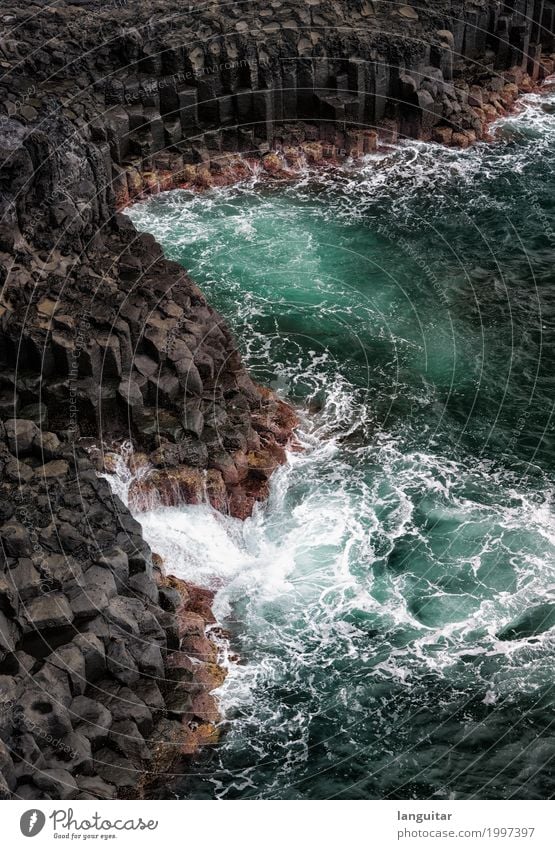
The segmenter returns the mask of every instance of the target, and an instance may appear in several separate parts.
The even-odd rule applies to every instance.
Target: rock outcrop
[[[248,171],[248,158],[259,158],[270,175],[296,163],[300,154],[312,163],[373,151],[378,143],[407,136],[464,146],[485,135],[489,122],[551,71],[555,4],[549,0],[425,0],[403,4],[366,0],[258,0],[224,5],[158,0],[106,3],[95,0],[16,0],[0,12],[0,422],[2,576],[0,598],[1,794],[29,798],[101,798],[142,793],[175,758],[217,738],[217,709],[210,692],[221,680],[215,645],[205,634],[210,621],[208,599],[158,570],[138,524],[97,472],[106,467],[105,452],[127,439],[150,471],[130,493],[134,507],[207,499],[215,508],[245,518],[266,494],[271,473],[281,461],[296,420],[292,410],[250,379],[227,326],[180,265],[167,261],[152,236],[138,234],[120,209],[137,196],[182,184],[205,188]],[[97,446],[89,459],[81,446]]]
[[[148,0],[140,5],[69,0],[13,8],[3,22],[11,34],[1,42],[0,154],[2,158],[0,245],[2,383],[0,387],[0,415],[25,415],[70,438],[93,436],[106,444],[127,439],[148,455],[167,496],[162,469],[210,470],[211,503],[238,516],[248,515],[255,501],[264,497],[271,472],[280,461],[295,420],[282,403],[252,383],[228,329],[181,267],[164,259],[158,245],[115,211],[135,196],[180,184],[210,187],[227,170],[240,173],[236,152],[261,157],[269,174],[295,158],[300,145],[309,162],[374,150],[379,138],[417,137],[465,146],[483,136],[491,119],[511,105],[519,91],[550,72],[555,4],[547,0],[440,2],[399,5],[367,2],[251,2],[228,6],[190,4],[185,12],[175,0]]]
[[[0,538],[4,565],[0,579],[0,796],[33,799],[134,798],[150,791],[171,765],[217,739],[218,710],[211,691],[222,683],[224,672],[218,666],[218,648],[206,633],[214,621],[210,611],[211,594],[164,574],[159,561],[142,538],[141,527],[102,477],[98,476],[85,453],[28,420],[13,419],[0,426]]]
[[[137,234],[128,218],[114,213],[114,199],[101,149],[82,139],[68,119],[56,117],[39,122],[40,129],[23,128],[12,119],[0,118],[0,131],[6,140],[5,185],[13,190],[13,220],[4,219],[4,236],[0,238],[0,270],[3,279],[0,408],[3,415],[31,416],[36,423],[72,438],[94,437],[104,443],[128,439],[150,455],[155,468],[211,469],[216,490],[219,483],[230,496],[222,500],[222,509],[243,516],[251,511],[261,469],[269,476],[282,457],[278,448],[286,443],[294,421],[281,402],[255,386],[245,370],[227,326],[179,265],[166,261],[152,236]],[[17,156],[12,156],[12,143],[17,145]]]

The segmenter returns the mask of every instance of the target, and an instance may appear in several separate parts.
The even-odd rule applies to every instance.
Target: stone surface
[[[0,528],[5,557],[0,572],[0,659],[7,674],[0,676],[0,687],[4,707],[0,715],[0,795],[32,799],[51,798],[58,799],[135,797],[149,792],[149,782],[160,779],[150,774],[158,725],[169,709],[180,732],[173,750],[178,761],[191,746],[189,723],[194,721],[189,694],[179,701],[173,669],[166,665],[166,648],[181,650],[178,622],[195,621],[194,633],[202,634],[212,620],[210,593],[165,575],[162,560],[152,555],[141,536],[140,526],[117,499],[111,497],[104,481],[98,479],[84,450],[61,440],[48,438],[49,463],[59,464],[55,476],[32,477],[22,498],[17,483],[5,476],[0,482],[0,500],[13,505],[13,517]],[[9,451],[17,443],[0,427],[0,463],[16,458]],[[213,724],[218,721],[215,702],[196,706]],[[98,546],[97,526],[107,531],[108,546],[102,551]],[[205,671],[196,684],[194,672],[188,681],[204,691],[209,687]],[[19,420],[16,432],[31,435],[36,432]],[[208,640],[207,653],[216,658],[216,647]],[[121,527],[128,529],[125,538],[119,537]],[[158,604],[163,592],[164,608]]]
[[[267,179],[286,179],[296,168],[316,167],[373,151],[406,136],[464,147],[487,137],[489,122],[513,107],[516,97],[553,72],[553,34],[521,11],[522,3],[504,4],[502,16],[495,0],[423,0],[417,4],[349,3],[349,12],[332,0],[252,2],[233,9],[167,0],[99,4],[94,0],[24,3],[14,0],[5,23],[11,34],[0,43],[0,320],[0,538],[2,545],[0,640],[1,684],[10,706],[1,717],[0,796],[30,799],[139,797],[182,757],[219,740],[217,708],[209,691],[219,684],[218,652],[205,627],[213,622],[210,593],[166,576],[154,563],[137,522],[97,473],[114,471],[117,453],[97,446],[132,444],[128,465],[151,467],[130,495],[136,507],[208,501],[217,509],[245,519],[267,494],[269,478],[284,456],[297,420],[293,411],[248,376],[229,329],[180,265],[166,260],[153,237],[138,233],[120,210],[134,198],[181,185],[197,192],[244,178],[261,162]],[[504,640],[540,631],[535,621],[511,623],[501,634]],[[554,2],[542,0],[543,15],[553,21]],[[220,47],[219,63],[206,45]]]

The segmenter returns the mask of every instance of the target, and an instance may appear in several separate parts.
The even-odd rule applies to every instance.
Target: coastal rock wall
[[[213,619],[209,609],[210,594],[164,575],[159,561],[143,540],[140,526],[103,478],[99,477],[83,451],[59,440],[53,432],[40,431],[31,420],[13,419],[0,426],[0,540],[3,556],[0,590],[0,798],[134,798],[148,792],[167,769],[203,744],[216,741],[217,706],[209,692],[221,682],[224,672],[217,667],[217,647],[204,633]]]
[[[215,162],[228,152],[260,153],[273,145],[284,146],[317,136],[343,152],[363,151],[362,129],[430,139],[435,126],[444,124],[460,134],[471,131],[479,138],[488,115],[481,114],[484,100],[469,89],[485,83],[493,95],[514,80],[503,73],[529,74],[532,81],[553,71],[551,59],[541,59],[553,49],[555,6],[550,0],[480,0],[397,3],[364,0],[296,2],[250,2],[230,5],[189,4],[186,12],[173,1],[103,4],[90,0],[58,4],[19,29],[13,16],[14,39],[3,48],[18,74],[6,92],[6,113],[34,120],[38,103],[51,93],[61,111],[112,160],[110,177],[120,205],[160,178],[168,182],[187,165],[207,165],[198,175],[199,183],[208,182]]]
[[[117,83],[106,78],[104,96],[113,159],[128,172],[117,185],[121,202],[141,184],[128,165],[140,171],[149,166],[153,172],[167,171],[166,179],[187,164],[211,163],[231,151],[260,152],[272,146],[282,147],[318,137],[345,154],[365,152],[363,129],[430,140],[434,127],[443,123],[461,134],[471,130],[479,139],[488,116],[481,115],[482,99],[473,98],[469,84],[491,83],[491,92],[499,92],[508,81],[502,72],[515,68],[535,80],[552,70],[551,60],[541,63],[542,54],[553,49],[553,3],[516,2],[416,3],[411,4],[356,2],[334,3],[325,1],[306,4],[281,2],[268,9],[261,3],[241,4],[224,15],[203,6],[186,21],[166,5],[164,18],[152,14],[147,27],[128,32],[111,52],[114,63],[120,62]],[[162,150],[176,155],[165,158],[155,156]],[[198,182],[208,179],[202,172]]]
[[[133,506],[208,501],[217,509],[245,518],[267,493],[269,476],[281,461],[295,424],[294,412],[249,377],[228,328],[180,265],[165,260],[153,237],[138,234],[119,210],[135,197],[183,184],[206,188],[223,179],[225,170],[248,174],[250,157],[261,159],[268,171],[296,158],[300,145],[309,162],[357,154],[402,135],[463,145],[483,136],[489,120],[511,105],[518,90],[551,73],[555,4],[549,0],[434,0],[402,4],[367,0],[279,0],[220,5],[159,0],[108,3],[95,0],[36,1],[0,10],[0,421],[2,584],[0,595],[1,793],[26,798],[110,797],[144,792],[145,784],[170,767],[175,753],[192,753],[201,741],[214,741],[217,710],[209,694],[220,679],[214,646],[204,633],[210,620],[209,597],[162,574],[141,536],[139,525],[96,472],[109,468],[109,450],[129,439],[136,450],[129,462],[149,469],[129,493]]]
[[[13,118],[0,117],[0,139],[4,139],[5,213],[0,234],[0,272],[2,276],[0,410],[2,416],[26,416],[72,440],[91,436],[102,444],[128,440],[147,454],[153,469],[207,470],[187,499],[194,502],[208,498],[215,507],[243,518],[251,512],[254,501],[264,497],[270,473],[285,457],[284,451],[295,417],[284,404],[254,384],[244,368],[229,329],[181,267],[166,260],[152,236],[137,234],[127,217],[116,214],[110,179],[111,160],[108,147],[86,140],[66,115],[51,115],[45,105],[33,126],[23,126]]]
[[[247,374],[228,329],[180,267],[165,260],[153,239],[139,234],[115,212],[137,196],[183,184],[205,188],[224,179],[221,172],[244,173],[247,166],[235,153],[261,157],[269,172],[302,153],[310,162],[365,153],[382,140],[410,136],[466,146],[485,134],[488,123],[513,102],[520,89],[554,70],[546,54],[552,48],[555,5],[551,1],[395,3],[376,2],[251,2],[228,6],[191,4],[185,13],[175,0],[110,4],[87,0],[54,5],[38,3],[32,16],[16,7],[4,21],[9,33],[2,43],[4,74],[1,81],[0,154],[2,158],[0,245],[2,383],[0,413],[13,416],[32,406],[32,416],[72,437],[95,436],[107,442],[127,438],[149,455],[153,467],[211,470],[208,496],[214,505],[244,517],[265,494],[270,473],[281,460],[295,419],[276,399],[256,386]],[[208,497],[197,486],[193,499]]]

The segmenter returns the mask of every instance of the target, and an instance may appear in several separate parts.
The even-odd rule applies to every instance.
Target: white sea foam
[[[139,517],[148,541],[175,574],[216,589],[215,613],[230,629],[242,656],[219,692],[224,710],[233,721],[221,757],[227,780],[213,779],[216,795],[257,793],[254,770],[272,763],[265,791],[270,796],[310,755],[310,721],[335,716],[352,748],[361,748],[356,729],[362,717],[375,716],[386,739],[398,699],[406,706],[395,718],[395,732],[401,737],[432,693],[437,705],[462,693],[458,707],[474,699],[492,711],[517,694],[535,694],[551,672],[555,635],[551,630],[527,639],[499,640],[499,630],[532,606],[551,600],[555,578],[554,501],[549,479],[524,480],[493,468],[490,461],[443,449],[431,418],[419,449],[407,448],[406,434],[390,431],[378,417],[362,380],[354,386],[327,348],[303,343],[295,356],[294,333],[283,347],[283,333],[257,327],[277,304],[279,314],[321,315],[344,330],[362,317],[368,328],[380,327],[400,372],[404,357],[419,356],[418,344],[395,323],[398,301],[363,299],[359,291],[342,283],[343,307],[333,313],[334,281],[320,274],[320,245],[295,232],[296,207],[272,206],[272,192],[259,196],[256,175],[244,184],[198,196],[177,192],[135,206],[130,214],[137,225],[171,241],[176,253],[198,240],[197,269],[207,276],[218,259],[218,275],[236,300],[244,353],[250,365],[270,364],[274,389],[306,401],[299,438],[304,450],[289,455],[288,463],[273,476],[269,501],[244,523],[216,513],[208,506],[160,509]],[[366,162],[362,168],[307,175],[279,191],[310,207],[315,190],[324,199],[317,214],[331,221],[358,217],[378,221],[376,197],[397,220],[410,221],[412,194],[433,196],[432,219],[463,185],[466,204],[480,210],[486,202],[479,185],[513,175],[524,180],[532,158],[553,143],[552,95],[525,97],[522,112],[498,122],[499,143],[494,153],[486,143],[462,152],[410,141]],[[244,292],[234,273],[235,250],[260,237],[259,221],[262,214],[287,217],[293,257],[302,257],[306,277],[298,276],[282,245],[263,245],[276,274],[287,273],[305,300],[279,294]],[[433,405],[437,393],[432,381],[412,388],[401,380],[390,388],[417,408]],[[243,750],[247,753],[236,770],[225,764]],[[124,499],[129,482],[122,474],[117,491]],[[241,208],[241,197],[256,201],[245,216]]]

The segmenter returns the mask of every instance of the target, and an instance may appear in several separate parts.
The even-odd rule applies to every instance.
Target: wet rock
[[[153,505],[174,506],[181,504],[198,504],[202,502],[204,491],[204,476],[199,469],[183,466],[177,469],[160,470],[152,472],[148,477],[134,482],[131,486],[129,492],[130,502],[136,510],[152,509]]]
[[[182,642],[182,651],[198,659],[208,663],[216,663],[217,659],[217,649],[213,642],[206,637],[202,636],[186,636]]]
[[[216,701],[214,697],[208,693],[201,693],[193,697],[191,707],[191,712],[193,716],[203,722],[216,723],[219,719],[219,713]]]
[[[453,136],[453,131],[450,127],[435,127],[432,136],[434,141],[438,142],[447,146],[451,144]]]
[[[211,723],[202,723],[188,721],[184,723],[184,738],[181,747],[181,753],[184,755],[193,755],[201,748],[206,746],[215,745],[220,741],[220,731]]]
[[[470,147],[471,143],[470,139],[467,135],[463,133],[453,132],[451,139],[454,146],[463,149]]]
[[[204,618],[200,615],[194,612],[187,610],[183,610],[178,613],[178,619],[179,633],[180,637],[191,636],[196,636],[200,637],[204,636],[206,626]]]
[[[210,692],[220,687],[225,682],[226,673],[224,669],[216,664],[212,663],[197,663],[194,667],[194,681],[197,686],[200,684],[206,692]]]
[[[184,600],[184,606],[188,609],[201,616],[207,625],[215,622],[214,616],[212,610],[212,606],[214,599],[214,592],[207,588],[194,585],[188,582],[172,578],[172,585],[177,587]]]

